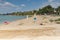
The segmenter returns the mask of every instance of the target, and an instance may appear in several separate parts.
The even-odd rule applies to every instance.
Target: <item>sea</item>
[[[1,24],[7,21],[10,22],[23,19],[27,17],[25,16],[17,16],[5,15],[0,15],[0,24]]]

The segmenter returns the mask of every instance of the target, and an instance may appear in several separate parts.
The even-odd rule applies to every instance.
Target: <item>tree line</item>
[[[50,5],[46,6],[42,8],[40,8],[37,10],[28,11],[20,12],[22,11],[18,12],[14,12],[5,14],[0,14],[1,15],[20,15],[18,16],[23,15],[34,15],[36,13],[38,15],[60,15],[60,6],[56,8],[54,8]]]

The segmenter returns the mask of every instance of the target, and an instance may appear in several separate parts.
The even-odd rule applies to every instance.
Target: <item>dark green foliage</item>
[[[55,22],[58,24],[60,24],[60,22]]]
[[[60,24],[60,18],[59,18],[54,21],[58,24]]]
[[[51,19],[52,20],[48,20],[51,22],[55,21]]]
[[[54,8],[52,6],[48,5],[49,6],[46,6],[40,9],[39,7],[39,10],[28,11],[22,12],[16,12],[4,14],[0,14],[1,15],[16,15],[18,16],[23,15],[35,15],[33,14],[42,15],[46,15],[44,14],[49,15],[60,15],[60,5],[58,8]],[[54,13],[54,9],[57,11],[55,12]]]
[[[60,21],[60,17],[59,19],[54,20],[56,21]]]

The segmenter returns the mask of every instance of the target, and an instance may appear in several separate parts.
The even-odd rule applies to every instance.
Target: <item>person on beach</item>
[[[27,14],[27,19],[28,21],[28,17],[29,17]]]
[[[36,24],[36,20],[37,20],[36,14],[34,14],[34,19],[33,17],[34,20],[35,25]]]
[[[35,16],[34,19],[34,23],[35,23],[37,18]]]
[[[6,25],[10,23],[6,21],[3,23],[6,24]]]

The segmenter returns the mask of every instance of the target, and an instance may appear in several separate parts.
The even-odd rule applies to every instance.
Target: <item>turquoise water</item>
[[[0,24],[5,22],[6,21],[12,22],[13,21],[26,18],[26,16],[4,16],[0,15]]]

